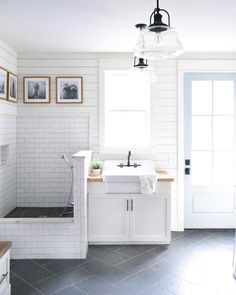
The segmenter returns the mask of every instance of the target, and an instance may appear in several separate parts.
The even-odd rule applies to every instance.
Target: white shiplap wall
[[[18,56],[18,75],[19,79],[18,92],[19,97],[18,112],[18,116],[33,115],[89,115],[89,148],[94,151],[96,156],[99,156],[103,159],[110,158],[123,158],[119,155],[99,155],[99,61],[102,59],[117,59],[118,64],[124,60],[130,59],[130,66],[132,63],[132,55],[126,54],[116,54],[70,53],[66,54],[54,53],[20,53]],[[168,170],[175,179],[175,182],[172,187],[172,229],[177,228],[177,61],[165,61],[155,65],[155,72],[157,79],[152,85],[152,120],[151,124],[152,140],[152,154],[142,156],[156,161],[156,168]],[[23,104],[23,77],[32,75],[47,75],[51,77],[51,105],[29,105]],[[57,105],[55,102],[56,90],[55,77],[62,76],[79,75],[83,76],[84,86],[84,103],[80,105]]]
[[[156,62],[153,65],[155,81],[152,83],[151,100],[151,130],[152,156],[156,163],[156,167],[162,170],[167,170],[175,180],[172,186],[171,213],[171,218],[172,230],[176,230],[178,227],[178,194],[177,155],[177,146],[178,142],[177,137],[177,120],[178,116],[177,111],[177,61],[171,60],[166,61]]]
[[[0,147],[4,145],[8,145],[8,158],[7,165],[0,167],[0,217],[4,216],[16,206],[16,121],[17,107],[15,103],[9,102],[4,100],[0,100]],[[17,72],[17,55],[15,51],[1,41],[0,42],[0,67],[1,67],[16,74]]]

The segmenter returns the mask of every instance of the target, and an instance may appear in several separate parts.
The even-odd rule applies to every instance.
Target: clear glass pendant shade
[[[134,48],[135,52],[135,56],[142,58],[149,59],[163,59],[172,58],[177,56],[183,53],[183,48],[182,44],[179,40],[177,31],[173,28],[168,26],[154,26],[148,27],[141,29],[139,33],[138,41]]]

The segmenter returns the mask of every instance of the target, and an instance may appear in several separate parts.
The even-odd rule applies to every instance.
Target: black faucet
[[[119,165],[116,165],[121,168],[126,167],[132,167],[137,168],[138,166],[142,166],[141,165],[136,163],[132,164],[130,164],[131,151],[129,151],[128,154],[127,160],[127,164],[120,163]]]
[[[130,167],[130,163],[131,151],[129,151],[128,154],[127,167]]]

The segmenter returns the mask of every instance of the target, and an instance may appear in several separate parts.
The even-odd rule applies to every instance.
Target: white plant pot
[[[101,174],[101,169],[92,169],[92,174],[95,176],[97,176]]]

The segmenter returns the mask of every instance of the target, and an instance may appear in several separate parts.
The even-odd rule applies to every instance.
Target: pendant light
[[[145,60],[142,58],[137,58],[135,55],[134,59],[134,63],[133,68],[141,70],[144,70],[148,68],[147,60]]]
[[[134,48],[135,52],[135,56],[145,59],[163,59],[172,58],[177,56],[183,53],[183,49],[182,44],[179,40],[177,30],[170,26],[170,14],[165,10],[159,8],[159,0],[157,0],[157,6],[152,13],[150,17],[150,22],[149,27],[145,24],[140,23],[135,25],[139,30],[139,35],[137,43]],[[167,15],[167,24],[162,21],[163,14]]]

